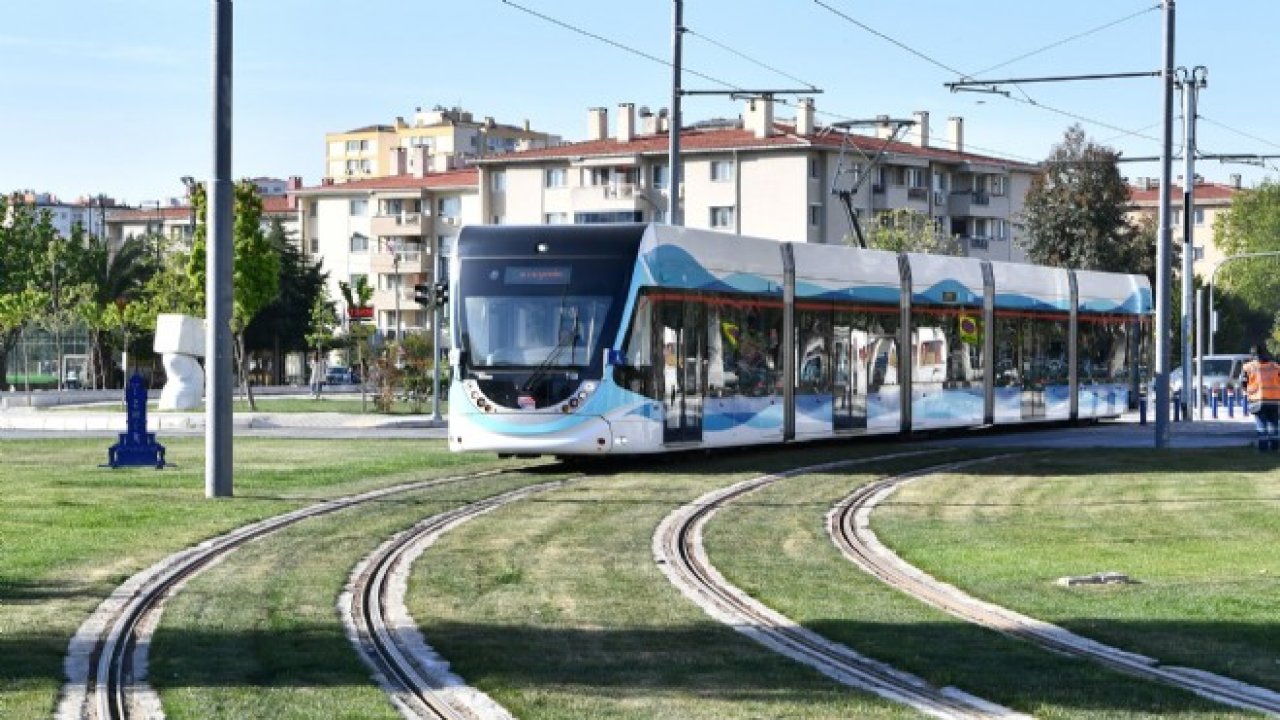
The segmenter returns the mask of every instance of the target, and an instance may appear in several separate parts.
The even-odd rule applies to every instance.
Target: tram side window
[[[805,310],[796,313],[796,328],[799,356],[796,368],[796,388],[799,393],[824,395],[832,392],[832,312],[828,310]]]
[[[981,309],[925,309],[914,310],[912,316],[912,336],[913,381],[920,383],[940,383],[943,389],[963,388],[982,383],[984,367],[980,328]]]
[[[652,302],[649,297],[642,295],[637,300],[633,317],[623,349],[627,363],[615,367],[615,383],[621,387],[649,398],[657,398],[654,374],[655,361],[653,353],[661,351],[652,341]],[[662,368],[660,356],[656,367]]]
[[[1129,383],[1129,319],[1118,316],[1096,316],[1081,314],[1079,321],[1078,374],[1081,383]]]
[[[1006,313],[997,312],[995,323],[995,384],[1000,387],[1019,387],[1037,389],[1052,385],[1066,385],[1068,380],[1067,334],[1070,316],[1048,314],[1038,315]]]
[[[781,378],[780,334],[781,330],[781,308],[752,301],[724,298],[709,298],[707,315],[708,331],[708,387],[712,396],[768,396],[778,392]]]

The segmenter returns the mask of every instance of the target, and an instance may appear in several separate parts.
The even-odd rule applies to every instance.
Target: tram
[[[1087,420],[1117,416],[1135,403],[1144,370],[1153,304],[1146,277],[960,258],[777,241],[657,224],[469,227],[462,229],[450,265],[450,327],[449,447],[455,451],[561,455],[637,454],[975,426]]]

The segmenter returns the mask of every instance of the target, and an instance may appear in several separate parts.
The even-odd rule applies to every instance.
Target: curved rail
[[[414,482],[323,502],[254,523],[170,556],[130,578],[96,609],[72,638],[65,663],[67,678],[56,715],[59,720],[123,720],[132,716],[162,717],[157,696],[145,683],[146,648],[166,598],[189,579],[240,546],[307,519],[318,517],[397,494],[520,471],[528,468],[500,469]]]
[[[357,566],[340,603],[349,637],[364,660],[376,674],[394,703],[406,717],[463,720],[478,717],[494,720],[510,720],[512,716],[484,694],[466,686],[439,661],[423,659],[434,654],[424,644],[403,603],[404,573],[421,552],[444,533],[465,522],[531,495],[562,486],[569,481],[565,480],[520,488],[430,517],[391,538]]]
[[[828,531],[834,542],[848,558],[862,569],[890,586],[959,618],[1039,645],[1055,652],[1091,660],[1116,670],[1190,691],[1209,699],[1244,709],[1280,716],[1280,693],[1200,670],[1159,665],[1158,660],[1122,650],[1075,634],[1065,629],[974,598],[955,587],[937,580],[907,563],[881,543],[869,525],[870,514],[876,505],[902,485],[929,475],[957,470],[1010,457],[1005,455],[959,462],[913,471],[865,485],[834,507],[827,517]]]
[[[980,699],[953,688],[935,688],[922,679],[866,657],[848,647],[825,638],[761,604],[723,578],[708,560],[702,545],[702,529],[718,509],[733,500],[787,477],[875,462],[919,456],[935,451],[916,451],[816,465],[754,478],[707,494],[666,516],[655,533],[653,547],[658,564],[674,585],[712,616],[766,646],[812,667],[835,680],[909,706],[932,717],[964,719],[1025,717],[1011,710]]]

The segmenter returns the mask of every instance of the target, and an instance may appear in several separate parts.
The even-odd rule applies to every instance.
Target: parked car
[[[1216,396],[1221,400],[1224,390],[1238,390],[1241,386],[1242,366],[1252,358],[1247,354],[1221,354],[1202,357],[1204,370],[1202,379],[1203,397],[1206,403]],[[1170,376],[1170,392],[1181,394],[1182,384],[1182,369],[1180,365],[1172,370]],[[1193,362],[1191,382],[1196,383],[1194,360]]]
[[[334,366],[327,369],[326,377],[326,384],[331,385],[353,385],[359,382],[358,377],[353,369],[341,366]]]

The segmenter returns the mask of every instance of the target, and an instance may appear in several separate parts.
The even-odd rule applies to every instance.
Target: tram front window
[[[479,368],[526,367],[564,368],[589,366],[601,353],[603,332],[612,302],[608,297],[567,295],[562,297],[536,296],[515,296],[465,297],[464,307],[466,331],[463,338],[471,367]]]
[[[462,260],[458,288],[461,312],[457,322],[465,378],[477,380],[488,398],[499,406],[528,408],[531,400],[536,408],[548,407],[567,398],[582,381],[601,378],[603,351],[614,341],[631,265],[625,259],[599,258],[476,258]]]

